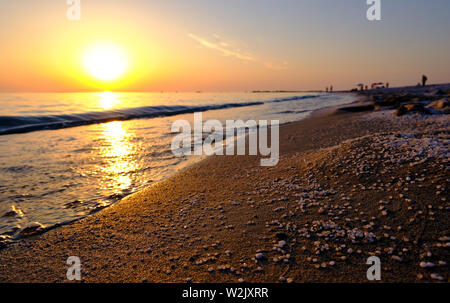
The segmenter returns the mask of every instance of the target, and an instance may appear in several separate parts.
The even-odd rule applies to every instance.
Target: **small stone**
[[[435,264],[431,262],[420,262],[420,264],[419,264],[421,268],[430,268],[435,266]]]
[[[37,234],[41,232],[45,229],[45,226],[42,224],[38,222],[31,222],[33,223],[29,223],[25,228],[21,230],[19,234],[22,236],[26,237],[31,236]]]
[[[282,240],[281,241],[280,240],[277,246],[277,247],[282,248],[287,245],[286,241]]]
[[[255,257],[257,260],[262,260],[264,257],[265,256],[261,253],[257,253]]]

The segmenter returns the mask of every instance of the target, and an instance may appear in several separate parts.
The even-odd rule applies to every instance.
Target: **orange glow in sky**
[[[35,1],[0,1],[0,92],[67,92],[108,91],[223,91],[278,90],[314,90],[333,85],[336,90],[352,88],[358,83],[389,82],[393,85],[415,85],[423,74],[428,75],[431,83],[444,83],[450,80],[450,42],[447,38],[450,22],[446,14],[450,5],[446,0],[432,5],[427,1],[410,0],[418,5],[403,5],[398,1],[388,1],[383,8],[385,18],[379,22],[366,21],[366,1],[319,1],[315,0],[293,1],[275,1],[263,0],[256,7],[253,1],[207,1],[148,1],[140,0],[118,1],[103,1],[99,0],[81,1],[81,20],[71,21],[66,18],[67,4],[58,0]]]

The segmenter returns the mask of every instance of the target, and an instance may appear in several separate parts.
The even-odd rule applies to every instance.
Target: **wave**
[[[90,112],[74,114],[35,116],[0,116],[0,135],[23,133],[41,130],[46,130],[66,128],[92,124],[103,123],[114,121],[121,121],[134,119],[170,116],[189,113],[230,108],[262,105],[268,103],[285,102],[318,97],[318,95],[306,95],[304,96],[297,96],[273,99],[266,101],[256,101],[244,103],[230,103],[202,106],[183,106],[179,105],[169,106],[149,106],[97,112]]]

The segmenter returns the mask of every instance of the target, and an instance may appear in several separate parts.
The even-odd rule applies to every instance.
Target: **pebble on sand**
[[[431,262],[420,262],[420,267],[425,268],[430,268],[435,266],[435,264]]]
[[[42,224],[38,222],[34,222],[30,223],[24,228],[20,231],[20,235],[23,236],[31,236],[39,233],[45,229],[45,226]]]

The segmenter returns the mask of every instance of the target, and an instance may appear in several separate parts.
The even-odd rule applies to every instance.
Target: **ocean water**
[[[203,112],[203,120],[217,119],[223,122],[228,119],[278,120],[282,123],[303,119],[316,109],[355,101],[356,96],[340,94],[295,93],[103,93],[4,94],[0,94],[0,236],[12,240],[18,238],[22,230],[34,222],[38,222],[48,228],[84,217],[118,201],[123,197],[169,176],[192,162],[199,160],[198,156],[175,157],[169,148],[174,135],[170,131],[172,122],[179,119],[193,121],[193,112]]]

